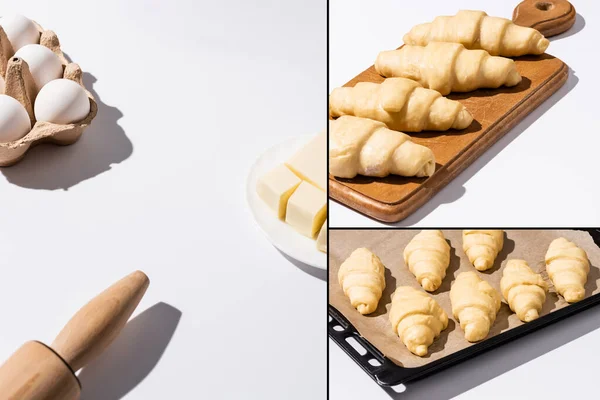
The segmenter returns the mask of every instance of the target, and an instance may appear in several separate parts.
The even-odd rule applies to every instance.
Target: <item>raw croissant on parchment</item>
[[[421,87],[420,83],[404,78],[389,78],[380,84],[368,82],[359,82],[353,87],[343,87],[334,89],[329,98],[329,108],[330,116],[335,118],[345,115],[351,115],[381,121],[393,130],[409,132],[419,132],[425,130],[445,131],[451,129],[465,129],[472,123],[473,117],[460,102],[451,100],[441,96],[439,92]]]
[[[338,281],[346,296],[348,296],[353,307],[357,309],[359,313],[365,315],[374,312],[385,288],[385,268],[379,257],[366,248],[357,248],[342,264],[338,272]]]
[[[452,311],[455,318],[459,323],[465,334],[465,338],[470,342],[475,342],[483,339],[487,336],[492,325],[501,306],[501,300],[500,295],[487,281],[481,280],[475,271],[461,272],[456,278],[450,290],[450,296],[452,307]]]
[[[435,158],[433,152],[427,147],[414,143],[408,135],[388,129],[382,122],[351,116],[343,116],[335,120],[329,121],[329,172],[334,176],[344,178],[353,178],[358,174],[367,176],[382,177],[393,174],[409,177],[415,176],[420,177],[431,176],[435,170]]]
[[[501,230],[463,230],[463,249],[470,261],[478,271],[484,271],[492,268],[496,257],[503,247],[504,239],[504,232]]]
[[[444,237],[440,230],[423,230],[412,239],[406,247],[403,254],[405,263],[409,269],[415,276],[420,285],[427,291],[431,292],[437,290],[440,286],[446,274],[450,259],[450,247]]]
[[[573,243],[564,238],[556,238],[550,245],[545,257],[546,268],[548,275],[559,294],[562,295],[567,302],[572,303],[582,300],[585,296],[585,285],[590,268],[586,252]]]
[[[438,91],[443,95],[447,95],[452,92],[467,92],[482,88],[497,88],[503,85],[508,86],[514,86],[521,82],[521,77],[513,60],[508,58],[490,56],[485,50],[467,50],[463,45],[456,43],[433,42],[424,47],[407,45],[398,50],[384,51],[379,54],[375,63],[375,67],[378,73],[385,77],[403,77],[417,81],[424,87]]]
[[[519,26],[506,18],[491,17],[482,11],[461,10],[454,16],[442,16],[435,18],[433,22],[421,24],[414,27],[404,38],[405,44],[424,46],[432,42],[450,42],[463,44],[467,49],[482,49],[495,56],[515,57],[530,54],[538,55],[544,53],[550,43],[540,32],[532,28]]]
[[[508,261],[503,271],[503,275],[500,284],[502,294],[513,312],[514,311],[519,319],[524,322],[529,322],[538,318],[541,310],[546,298],[546,293],[549,287],[540,274],[534,273],[528,265],[526,261],[513,259]]]
[[[402,286],[397,288],[392,297],[392,301],[389,316],[389,320],[392,326],[393,331],[398,335],[400,339],[413,354],[420,356],[425,356],[428,352],[428,348],[433,342],[448,325],[448,318],[446,313],[434,299],[429,295],[411,287],[406,286]]]

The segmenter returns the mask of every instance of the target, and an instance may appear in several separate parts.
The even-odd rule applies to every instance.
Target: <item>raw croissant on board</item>
[[[447,95],[452,92],[467,92],[482,88],[497,88],[503,85],[508,86],[514,86],[521,82],[521,77],[513,60],[508,58],[490,56],[485,50],[467,50],[463,45],[456,43],[433,42],[424,47],[407,45],[398,50],[384,51],[379,54],[375,63],[375,67],[378,73],[385,77],[403,77],[417,81],[424,87],[438,91],[443,95]]]
[[[550,43],[540,32],[532,28],[519,26],[506,18],[491,17],[482,11],[461,10],[454,16],[442,16],[435,18],[433,22],[421,24],[414,27],[404,38],[405,44],[424,46],[431,42],[446,42],[461,43],[468,49],[482,49],[495,56],[515,57],[530,54],[538,55],[544,53]]]
[[[501,230],[463,230],[463,249],[471,262],[477,270],[482,271],[490,269],[493,265],[496,257],[503,247],[504,237],[504,232]]]
[[[404,262],[415,276],[420,285],[427,291],[431,292],[437,290],[440,286],[446,274],[450,259],[450,247],[444,237],[440,230],[423,230],[412,239],[404,250]]]
[[[475,342],[483,339],[487,336],[492,325],[501,306],[501,300],[500,295],[487,281],[481,280],[475,271],[461,272],[456,278],[450,290],[450,296],[452,307],[452,311],[455,318],[459,323],[465,334],[465,338],[470,342]]]
[[[397,288],[392,297],[389,319],[393,330],[408,349],[414,354],[420,356],[425,356],[428,352],[428,348],[433,342],[448,325],[448,318],[446,313],[434,299],[429,295],[411,287],[406,286],[402,286]]]
[[[514,311],[519,319],[524,322],[529,322],[538,318],[541,310],[546,298],[546,293],[549,287],[540,274],[534,273],[525,260],[509,260],[503,271],[503,275],[500,284],[502,295],[508,303],[512,311]]]
[[[329,121],[329,172],[334,176],[344,178],[353,178],[358,174],[367,176],[382,177],[393,174],[409,177],[415,176],[420,177],[431,176],[435,170],[435,158],[433,152],[427,147],[414,143],[408,135],[388,129],[384,123],[368,119],[351,116],[343,116],[335,120]]]
[[[359,313],[364,315],[369,314],[375,311],[385,286],[385,267],[379,258],[369,250],[365,248],[357,248],[342,264],[338,272],[338,281],[346,296],[348,296],[353,307],[357,309]]]
[[[590,268],[586,252],[573,243],[564,238],[558,238],[551,243],[545,257],[546,269],[549,277],[553,283],[558,293],[563,296],[566,301],[570,303],[576,302],[582,300],[585,296],[585,285]]]
[[[472,123],[473,117],[461,103],[441,96],[439,92],[421,87],[419,83],[409,79],[401,78],[389,78],[380,84],[368,82],[359,82],[353,87],[343,87],[334,89],[329,98],[329,108],[330,116],[335,118],[345,115],[353,115],[359,117],[367,118],[383,122],[392,130],[411,132],[419,132],[425,130],[445,131],[451,129],[465,129]]]

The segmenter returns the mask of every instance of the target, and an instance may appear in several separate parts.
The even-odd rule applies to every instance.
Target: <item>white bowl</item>
[[[290,226],[283,221],[279,220],[269,207],[260,198],[255,190],[259,178],[278,165],[284,163],[297,151],[307,144],[314,135],[309,136],[302,136],[288,139],[264,152],[257,160],[252,167],[248,177],[246,190],[248,203],[257,225],[271,243],[278,249],[290,257],[310,266],[322,269],[327,269],[327,255],[319,251],[316,246],[316,241],[299,234]]]

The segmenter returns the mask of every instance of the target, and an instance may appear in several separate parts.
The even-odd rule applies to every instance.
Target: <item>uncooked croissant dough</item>
[[[450,259],[450,247],[444,237],[440,230],[423,230],[412,239],[404,250],[404,262],[415,276],[417,280],[425,290],[430,292],[437,290],[440,286],[446,274]]]
[[[532,28],[519,26],[508,19],[488,16],[485,12],[477,11],[461,10],[454,16],[442,16],[435,18],[433,22],[421,24],[414,27],[404,38],[405,44],[424,46],[431,42],[449,42],[460,43],[469,49],[483,49],[495,56],[497,55],[509,57],[519,56],[527,54],[543,54],[550,43],[540,32]]]
[[[586,252],[573,243],[564,238],[558,238],[551,243],[545,257],[546,269],[549,277],[552,281],[558,293],[563,296],[566,301],[570,303],[576,302],[582,300],[585,296],[585,285],[590,268]]]
[[[504,240],[504,232],[501,230],[463,230],[463,249],[467,255],[470,261],[478,271],[484,271],[490,269],[493,265],[496,257],[502,249]]]
[[[376,310],[380,298],[385,287],[385,267],[379,258],[369,250],[365,248],[357,248],[342,264],[338,272],[338,281],[346,296],[348,296],[352,305],[363,315],[369,314]]]
[[[329,172],[334,176],[344,178],[353,178],[358,174],[367,176],[384,177],[390,174],[394,174],[409,177],[414,176],[418,177],[431,176],[435,170],[435,158],[433,152],[427,147],[414,143],[406,134],[388,129],[382,122],[351,116],[344,116],[329,122]]]
[[[377,72],[384,77],[402,77],[412,79],[418,82],[423,86],[437,91],[444,95],[454,92],[467,92],[481,88],[497,88],[503,85],[510,86],[515,86],[522,80],[513,60],[508,58],[490,56],[485,50],[467,50],[462,44],[453,43],[432,42],[425,47],[405,45],[401,49],[381,52],[378,56],[375,65]]]
[[[389,315],[389,319],[393,330],[412,353],[419,356],[425,356],[428,352],[428,348],[433,342],[448,325],[448,318],[446,313],[434,299],[429,295],[411,287],[406,286],[402,286],[397,288],[392,297],[392,301]]]
[[[501,306],[501,300],[500,295],[487,281],[481,280],[475,271],[461,272],[456,278],[450,290],[450,296],[452,307],[452,311],[455,318],[459,323],[465,334],[465,338],[470,342],[475,342],[483,339],[487,336],[492,325]]]
[[[535,274],[524,260],[509,260],[505,266],[500,284],[502,295],[508,303],[512,311],[514,311],[519,319],[524,322],[529,322],[538,318],[541,310],[546,298],[546,293],[549,287],[540,274]]]
[[[404,78],[389,78],[380,84],[368,82],[359,82],[353,87],[344,87],[333,89],[329,99],[329,109],[331,117],[339,117],[343,115],[353,115],[359,117],[367,118],[383,122],[392,130],[411,132],[419,132],[425,130],[445,131],[449,129],[465,129],[472,123],[473,117],[461,103],[441,96],[439,92],[421,87],[417,82]]]

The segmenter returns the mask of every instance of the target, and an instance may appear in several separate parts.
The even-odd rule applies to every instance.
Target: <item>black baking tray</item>
[[[373,379],[380,385],[387,387],[405,383],[419,379],[476,356],[484,352],[521,337],[600,303],[600,293],[548,314],[538,319],[507,331],[420,367],[412,368],[400,367],[387,358],[369,342],[361,336],[351,323],[333,306],[328,306],[329,319],[327,328],[329,337],[334,341]],[[600,229],[589,229],[575,229],[589,232],[597,246],[600,246]],[[362,355],[345,339],[353,338],[366,350],[366,354]],[[373,363],[373,358],[379,363]]]

